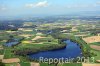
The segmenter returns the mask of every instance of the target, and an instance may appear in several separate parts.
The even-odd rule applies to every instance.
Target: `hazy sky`
[[[30,16],[34,15],[32,16],[39,15],[53,15],[66,14],[70,14],[83,12],[96,11],[94,12],[98,11],[96,12],[100,11],[100,0],[0,0],[0,15],[1,17],[16,16],[28,16],[32,15]]]

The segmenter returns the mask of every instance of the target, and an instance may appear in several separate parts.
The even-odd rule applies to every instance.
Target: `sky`
[[[97,14],[100,10],[100,0],[0,0],[0,18],[3,17],[8,17],[13,16],[11,17],[20,16],[28,16],[26,17],[33,16],[38,16],[36,15],[40,16],[43,15],[41,16],[50,15],[56,15],[67,14],[71,14],[80,13],[80,14],[84,12],[89,12],[87,13],[91,12],[89,13],[93,12],[91,13],[97,12]]]

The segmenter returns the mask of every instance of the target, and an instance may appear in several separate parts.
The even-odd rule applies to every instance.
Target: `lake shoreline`
[[[21,50],[23,51],[19,50],[13,50],[15,51],[15,55],[24,56],[32,54],[35,54],[40,52],[51,51],[60,50],[66,48],[66,44],[60,44],[56,45],[57,44],[53,45],[52,45],[40,48],[35,50],[36,49],[30,49],[32,48],[27,49],[23,49],[27,51],[25,51]]]
[[[75,42],[73,42],[71,40],[66,40],[66,41],[70,42],[69,44],[67,42],[68,46],[66,46],[66,48],[62,48],[62,49],[54,50],[54,51],[44,51],[44,52],[39,52],[35,54],[30,54],[29,57],[31,60],[34,60],[35,59],[36,60],[35,58],[39,58],[39,56],[41,57],[43,56],[45,58],[46,56],[47,58],[61,58],[61,57],[68,58],[68,56],[72,58],[74,57],[74,58],[83,55],[81,53],[83,52],[81,51],[80,46],[78,45]],[[76,54],[73,54],[74,53],[76,52]],[[69,54],[72,53],[72,55]],[[61,54],[63,53],[64,55]],[[72,43],[71,45],[70,43]],[[71,48],[72,46],[73,48]],[[77,50],[75,50],[77,48]],[[55,56],[55,54],[57,55]],[[52,56],[50,56],[51,54]],[[59,55],[61,55],[60,57]],[[34,59],[33,59],[34,56]],[[70,50],[68,51],[68,50]],[[52,53],[54,53],[52,54]],[[41,54],[39,55],[39,54]],[[66,55],[66,54],[68,54]],[[71,48],[71,49],[70,48]],[[38,57],[37,56],[38,56]],[[50,56],[50,57],[49,56]]]

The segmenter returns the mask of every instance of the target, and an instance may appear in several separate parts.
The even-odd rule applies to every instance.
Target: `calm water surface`
[[[29,55],[29,57],[35,59],[39,59],[39,57],[50,58],[63,58],[61,57],[65,58],[69,58],[69,57],[71,58],[75,58],[79,56],[81,56],[81,51],[80,46],[76,43],[69,40],[67,40],[65,41],[67,45],[66,48],[58,50],[52,51],[39,52],[39,53]]]

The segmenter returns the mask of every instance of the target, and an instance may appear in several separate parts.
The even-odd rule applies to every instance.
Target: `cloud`
[[[44,2],[37,2],[39,3],[35,4],[35,7],[44,7],[48,6],[48,2],[46,1],[42,1]]]
[[[24,6],[31,8],[35,5],[33,4],[27,4]]]
[[[44,1],[36,3],[26,4],[26,7],[32,8],[35,7],[47,7],[48,6],[48,2],[47,1]]]

